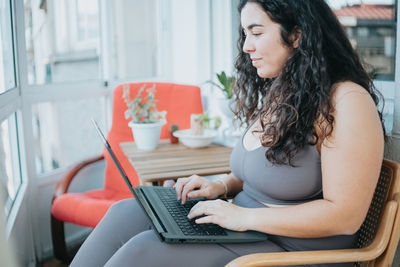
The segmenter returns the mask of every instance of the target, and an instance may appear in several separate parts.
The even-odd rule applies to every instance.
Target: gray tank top
[[[298,204],[322,198],[322,180],[320,156],[315,146],[309,145],[305,146],[303,150],[297,154],[293,160],[294,167],[286,165],[274,165],[266,159],[265,154],[267,148],[262,147],[249,151],[246,150],[243,144],[243,138],[250,126],[249,126],[240,139],[231,154],[230,161],[231,172],[239,179],[243,181],[243,193],[256,200],[271,204],[278,204],[282,205]]]

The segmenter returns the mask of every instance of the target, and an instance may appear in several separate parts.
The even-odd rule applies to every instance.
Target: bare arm
[[[174,186],[176,190],[177,194],[178,200],[182,200],[182,204],[186,203],[187,198],[195,198],[204,197],[208,199],[214,199],[226,193],[227,193],[231,196],[235,195],[242,190],[242,182],[231,173],[223,180],[227,188],[226,192],[223,184],[215,181],[211,181],[203,177],[197,175],[193,175],[189,177],[185,178],[180,178]]]
[[[189,216],[194,218],[200,214],[210,215],[197,220],[202,223],[209,222],[215,223],[233,230],[254,230],[279,235],[304,238],[321,237],[344,234],[351,234],[357,231],[365,218],[378,178],[383,156],[383,132],[376,108],[370,96],[359,86],[350,82],[340,84],[335,94],[334,103],[336,110],[334,114],[335,122],[332,135],[323,141],[321,148],[321,158],[323,199],[296,205],[279,208],[270,208],[248,209],[217,201],[207,204],[202,202]]]
[[[289,207],[254,210],[249,210],[249,229],[281,235],[286,235],[296,237],[319,237],[342,234],[351,234],[356,232],[362,224],[369,207],[378,178],[383,156],[383,133],[380,121],[374,103],[370,97],[364,90],[354,83],[344,83],[339,86],[336,96],[336,102],[335,123],[332,136],[323,141],[321,148],[321,162],[323,185],[323,199]]]
[[[224,181],[227,187],[227,192],[226,192],[228,197],[233,197],[243,190],[243,181],[240,180],[231,173],[222,181]]]

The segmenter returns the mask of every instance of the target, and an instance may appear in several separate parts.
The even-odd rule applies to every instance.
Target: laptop
[[[183,206],[177,199],[177,195],[175,189],[171,187],[153,186],[136,186],[134,189],[131,183],[107,140],[94,119],[91,119],[94,125],[107,150],[129,189],[143,210],[150,220],[154,231],[161,241],[172,243],[232,243],[253,242],[262,241],[267,239],[267,235],[263,233],[254,231],[238,232],[225,229],[215,224],[196,224],[194,220],[190,220],[186,217],[191,208],[199,201],[205,199],[188,199],[187,203]]]

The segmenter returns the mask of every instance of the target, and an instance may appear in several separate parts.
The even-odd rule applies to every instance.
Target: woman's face
[[[278,76],[282,70],[293,48],[284,45],[281,39],[280,29],[280,25],[272,21],[267,14],[259,4],[251,2],[248,2],[243,8],[241,12],[241,24],[246,37],[243,47],[243,51],[249,54],[252,61],[252,64],[257,70],[258,75],[262,78],[273,78]],[[295,42],[294,45],[298,45]]]

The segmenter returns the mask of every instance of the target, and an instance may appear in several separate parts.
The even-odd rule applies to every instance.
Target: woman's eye
[[[260,36],[262,34],[260,33],[252,33],[253,36]]]

